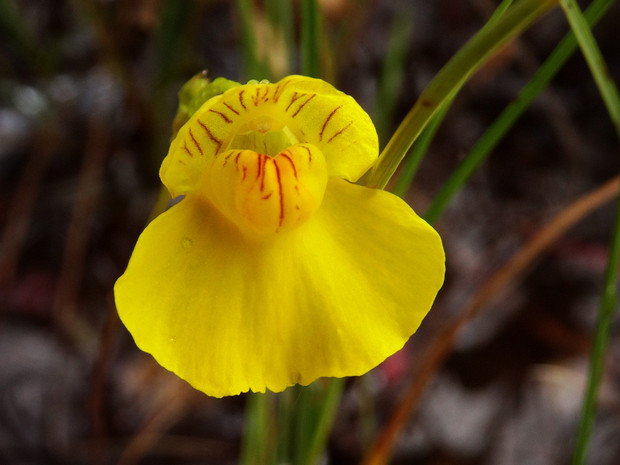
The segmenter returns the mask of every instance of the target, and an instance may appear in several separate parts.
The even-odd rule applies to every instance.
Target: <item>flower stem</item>
[[[244,429],[242,449],[240,461],[240,465],[252,465],[257,464],[266,465],[272,462],[272,458],[269,437],[269,413],[268,393],[263,394],[259,393],[249,393],[246,398],[245,426]]]
[[[315,413],[315,420],[303,461],[298,465],[312,465],[317,464],[325,448],[333,423],[338,408],[345,382],[344,378],[334,378],[327,381],[327,384],[321,394],[321,401]]]
[[[576,37],[606,106],[619,138],[620,138],[620,96],[617,89],[585,18],[575,0],[559,0],[564,11],[572,30]]]
[[[310,77],[320,77],[320,56],[319,49],[320,27],[320,12],[317,0],[301,0],[301,17],[302,21],[301,34],[301,73]]]

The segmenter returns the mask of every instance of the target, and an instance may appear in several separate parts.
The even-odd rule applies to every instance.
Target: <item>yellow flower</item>
[[[185,195],[181,201],[151,222],[139,238],[127,269],[114,286],[119,315],[141,349],[152,354],[159,363],[207,394],[218,397],[248,391],[280,391],[296,383],[306,385],[320,377],[361,375],[401,348],[422,321],[442,284],[444,275],[444,255],[439,235],[401,200],[388,192],[353,185],[378,157],[377,134],[368,116],[354,100],[323,81],[300,76],[290,76],[274,84],[262,83],[237,86],[207,101],[179,131],[161,167],[160,178],[173,197]]]

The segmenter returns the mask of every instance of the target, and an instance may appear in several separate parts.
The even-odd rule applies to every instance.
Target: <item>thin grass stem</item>
[[[249,393],[246,398],[245,426],[244,431],[242,449],[240,460],[240,465],[268,464],[270,460],[269,453],[269,415],[268,394],[254,393]]]
[[[198,4],[191,2],[164,2],[161,7],[160,20],[160,26],[154,38],[157,56],[157,62],[158,67],[155,72],[154,80],[152,87],[157,90],[164,88],[178,75],[178,70],[186,55],[191,49],[189,45],[191,34],[196,26],[195,18],[199,17],[198,13]]]
[[[275,460],[277,464],[281,464],[292,463],[293,444],[293,440],[295,409],[294,395],[295,389],[291,388],[284,391],[276,395],[277,415],[277,435],[278,440],[276,446],[276,451]]]
[[[489,19],[486,24],[491,24],[500,18],[507,9],[512,5],[513,1],[514,0],[502,0],[502,1],[494,11],[490,18]]]
[[[416,142],[413,146],[409,155],[405,160],[402,171],[396,180],[392,192],[397,196],[402,197],[406,194],[421,163],[428,150],[429,147],[445,116],[450,108],[452,101],[450,101],[445,104],[424,129]]]
[[[410,41],[413,30],[413,13],[411,9],[405,9],[399,11],[392,23],[388,44],[383,62],[374,109],[374,120],[380,140],[384,143],[387,138],[397,101],[399,97],[407,55],[410,49]]]
[[[606,106],[619,138],[620,138],[620,96],[617,88],[610,74],[607,66],[598,47],[588,24],[575,0],[559,0],[564,11],[572,30],[575,35],[595,81]]]
[[[582,465],[586,463],[586,456],[590,437],[596,413],[596,402],[601,381],[603,375],[605,354],[608,343],[612,319],[618,304],[618,264],[620,260],[620,201],[618,201],[602,292],[590,361],[588,379],[572,461],[573,465]],[[576,2],[572,0],[559,0],[578,42],[609,113],[619,138],[620,138],[620,98],[618,90],[609,73],[606,65],[590,29]]]
[[[604,358],[609,338],[611,323],[618,304],[618,264],[620,260],[620,201],[618,201],[609,254],[604,279],[603,288],[591,355],[587,386],[582,407],[581,417],[574,449],[572,465],[585,465],[587,449],[596,412],[596,400],[604,369]]]
[[[321,76],[320,65],[320,12],[317,0],[302,0],[301,3],[301,71],[303,75],[317,78]]]
[[[305,461],[305,465],[312,465],[317,464],[325,448],[339,404],[345,383],[345,379],[341,378],[334,378],[329,380],[321,405],[317,413],[317,418],[312,437],[310,441]]]
[[[269,78],[267,69],[259,59],[256,48],[257,40],[254,24],[254,14],[252,2],[249,0],[237,0],[237,4],[241,25],[242,50],[245,74],[245,79],[255,79],[259,80]]]

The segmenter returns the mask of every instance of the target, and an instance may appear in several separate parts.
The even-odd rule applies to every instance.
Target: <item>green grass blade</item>
[[[493,13],[489,19],[487,23],[487,24],[491,24],[493,23],[501,17],[511,5],[513,2],[513,0],[503,0],[498,6]]]
[[[240,465],[253,465],[257,464],[266,465],[272,462],[272,457],[270,449],[269,424],[269,394],[253,393],[248,393],[246,399],[245,423],[240,461]]]
[[[321,405],[317,413],[317,419],[306,457],[305,464],[310,465],[317,464],[326,446],[329,436],[342,394],[345,383],[345,378],[332,378],[327,381],[328,385],[324,394]]]
[[[380,139],[384,141],[388,133],[400,91],[407,55],[410,48],[411,37],[413,30],[413,13],[411,9],[405,9],[398,12],[393,22],[384,60],[375,103],[374,120]]]
[[[570,25],[576,37],[606,106],[619,138],[620,138],[620,96],[617,88],[611,76],[586,20],[580,10],[575,0],[559,0]]]
[[[367,186],[383,188],[413,143],[433,116],[446,101],[453,96],[474,72],[495,52],[556,5],[557,0],[521,0],[504,14],[488,28],[484,28],[465,45],[439,72],[423,92],[389,142],[369,174]]]
[[[402,171],[396,180],[392,192],[400,197],[404,197],[411,184],[414,177],[430,145],[446,114],[449,109],[452,102],[450,101],[444,105],[423,130],[413,147],[410,154],[404,162]]]
[[[618,291],[617,287],[618,277],[618,264],[620,260],[620,199],[617,205],[615,221],[613,230],[600,305],[596,330],[592,350],[588,380],[574,452],[572,465],[585,465],[587,448],[596,410],[596,400],[604,368],[604,356],[609,338],[611,323],[618,304]]]
[[[327,442],[345,383],[345,379],[339,378],[330,378],[332,379],[319,380],[308,386],[295,386],[295,390],[298,394],[298,402],[296,411],[293,459],[292,465],[315,465],[319,463]]]
[[[284,54],[286,64],[282,75],[274,76],[276,80],[290,74],[292,63],[295,63],[295,47],[294,24],[293,3],[289,0],[267,0],[265,3],[265,10],[270,23],[274,31],[272,38],[282,42],[274,44],[279,47],[283,44],[286,48]]]
[[[302,22],[301,31],[301,71],[304,75],[317,78],[321,76],[320,67],[320,52],[319,48],[320,42],[320,12],[317,0],[301,0],[301,18]]]
[[[446,101],[437,114],[435,114],[431,120],[421,133],[419,138],[413,146],[409,156],[405,160],[402,170],[396,181],[392,192],[401,197],[405,195],[422,161],[425,156],[436,133],[444,118],[452,104],[453,99]],[[513,0],[503,0],[482,28],[489,28],[496,22],[512,3]]]
[[[277,416],[277,439],[275,461],[278,464],[292,463],[294,422],[295,416],[295,388],[290,388],[280,393],[276,394]]]
[[[540,67],[534,76],[521,92],[515,101],[508,105],[500,115],[479,139],[436,196],[425,215],[425,219],[432,223],[439,217],[449,202],[471,175],[486,158],[539,94],[549,83],[577,48],[577,42],[573,33],[569,32]],[[586,12],[586,19],[590,25],[596,24],[614,2],[614,0],[594,0]]]
[[[157,89],[165,86],[177,76],[179,68],[188,53],[190,34],[194,26],[193,19],[197,17],[197,5],[192,2],[163,2],[160,17],[160,26],[157,31],[154,39],[157,56],[157,64],[158,68],[155,73],[153,88]]]
[[[573,455],[573,465],[581,465],[585,464],[588,445],[596,412],[596,402],[604,367],[604,358],[609,338],[612,319],[618,304],[618,264],[620,260],[620,201],[618,201],[609,254],[605,274],[596,330],[592,349],[588,379],[577,437]],[[580,46],[612,120],[619,138],[620,138],[620,98],[617,87],[610,76],[606,65],[590,29],[577,4],[574,0],[560,0],[561,5]]]
[[[251,0],[237,0],[237,5],[241,26],[242,49],[245,74],[245,79],[255,79],[260,80],[265,79],[269,79],[268,69],[259,59],[256,47],[257,41],[254,24],[254,17],[253,4]]]

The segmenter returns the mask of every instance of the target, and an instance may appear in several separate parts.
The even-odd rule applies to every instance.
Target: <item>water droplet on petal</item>
[[[176,337],[171,337],[169,340],[169,342],[174,343],[176,343],[177,340]]]
[[[182,241],[182,246],[187,249],[191,248],[193,244],[193,243],[192,239],[188,238],[183,238]]]

